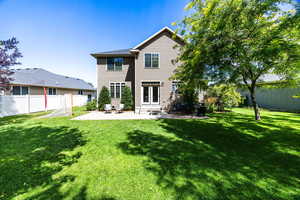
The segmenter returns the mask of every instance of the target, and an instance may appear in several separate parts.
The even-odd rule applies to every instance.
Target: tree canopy
[[[266,74],[276,74],[286,80],[294,81],[299,70],[300,58],[300,47],[299,32],[300,28],[299,17],[294,10],[286,10],[282,9],[283,5],[292,5],[291,2],[280,0],[268,0],[264,1],[254,0],[193,0],[187,5],[187,9],[191,9],[191,14],[185,18],[179,25],[179,30],[184,36],[188,43],[181,50],[181,54],[178,60],[183,64],[177,69],[175,77],[183,81],[198,85],[207,81],[210,83],[232,83],[245,85],[249,90],[255,113],[255,118],[260,119],[259,111],[255,96],[255,90],[257,82]]]
[[[7,85],[11,79],[9,76],[13,73],[10,69],[11,66],[15,65],[20,64],[17,60],[18,58],[22,57],[21,53],[19,51],[17,46],[19,42],[13,37],[12,39],[6,40],[0,40],[0,88],[7,88]]]

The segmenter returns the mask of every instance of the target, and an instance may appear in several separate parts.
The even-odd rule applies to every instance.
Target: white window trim
[[[109,81],[109,93],[111,98],[114,99],[121,99],[122,97],[122,85],[123,83],[126,87],[126,82],[121,82]],[[120,83],[120,98],[116,98],[116,83]],[[114,98],[111,97],[111,83],[114,83]]]
[[[144,89],[143,91],[144,88],[141,84],[141,99],[142,105],[150,105],[151,100],[150,97],[150,90],[148,91],[149,93],[149,102],[144,102],[144,97],[143,99],[144,95]]]
[[[50,87],[51,88],[47,88],[47,92],[48,90],[47,95],[54,96],[57,95],[57,88],[54,88]],[[50,94],[49,90],[52,89],[52,94],[50,95],[49,92]],[[55,89],[55,95],[53,94],[53,90]]]
[[[119,72],[123,71],[123,66],[124,58],[122,57],[107,57],[106,60],[106,71],[109,72]],[[121,70],[115,70],[115,63],[114,66],[114,70],[108,70],[108,59],[111,58],[122,58],[123,60],[121,68]]]
[[[143,61],[144,69],[160,69],[161,64],[160,61],[160,53],[158,52],[144,52],[143,57]],[[158,54],[158,67],[152,67],[152,54]],[[147,54],[151,54],[151,67],[145,67],[145,60],[146,62],[145,58],[146,53]]]
[[[161,83],[163,83],[159,80],[141,80],[141,104],[144,105],[160,105],[161,87]],[[151,99],[153,93],[153,89],[151,85],[150,87],[149,94],[149,102],[144,102],[144,100],[143,95],[144,95],[143,91],[143,87],[142,82],[159,82],[160,84],[159,83],[158,98],[158,102],[153,102],[153,99]]]
[[[150,99],[151,101],[151,105],[160,105],[160,89],[161,89],[159,85],[158,88],[158,102],[153,102],[153,90],[153,86],[152,85],[150,90],[151,92],[151,96],[152,98]]]
[[[11,88],[11,94],[14,96],[25,96],[30,94],[30,87],[25,85],[26,86],[18,85],[13,85]],[[20,87],[20,95],[14,95],[13,92],[13,87]],[[27,87],[28,89],[28,94],[24,95],[22,93],[23,87]]]

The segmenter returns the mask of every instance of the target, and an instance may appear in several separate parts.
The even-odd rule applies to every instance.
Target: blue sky
[[[189,0],[77,0],[0,0],[0,39],[4,40],[15,36],[20,42],[20,49],[24,57],[21,59],[22,65],[17,67],[40,67],[56,73],[81,78],[94,84],[96,81],[96,62],[89,54],[95,52],[133,47],[160,29],[165,26],[171,26],[172,22],[181,20],[186,14],[183,9]]]

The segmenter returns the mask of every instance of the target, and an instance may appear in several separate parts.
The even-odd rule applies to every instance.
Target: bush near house
[[[104,106],[105,104],[109,104],[111,103],[111,99],[108,88],[104,86],[103,86],[100,92],[100,93],[98,101],[98,109],[99,111],[103,111],[104,110]]]
[[[193,113],[195,109],[195,105],[199,102],[198,97],[198,93],[194,86],[184,85],[182,84],[179,89],[181,94],[182,94],[182,98],[183,102],[185,105],[185,112],[188,113]]]
[[[207,92],[207,96],[205,101],[208,107],[212,109],[208,110],[212,112],[216,109],[219,111],[224,111],[226,107],[227,108],[231,108],[237,106],[242,102],[242,98],[240,94],[237,90],[236,86],[232,85],[224,84],[219,84],[221,85],[216,85],[208,88]]]
[[[122,94],[121,103],[124,104],[124,110],[132,110],[133,106],[133,98],[132,96],[131,89],[127,86],[126,85],[122,91]]]
[[[97,109],[97,102],[95,99],[87,103],[86,108],[87,111],[93,111]]]

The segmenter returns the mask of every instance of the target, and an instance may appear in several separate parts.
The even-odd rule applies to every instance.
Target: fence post
[[[28,103],[27,108],[29,109],[27,109],[29,114],[30,112],[30,94],[27,95],[28,101]]]

